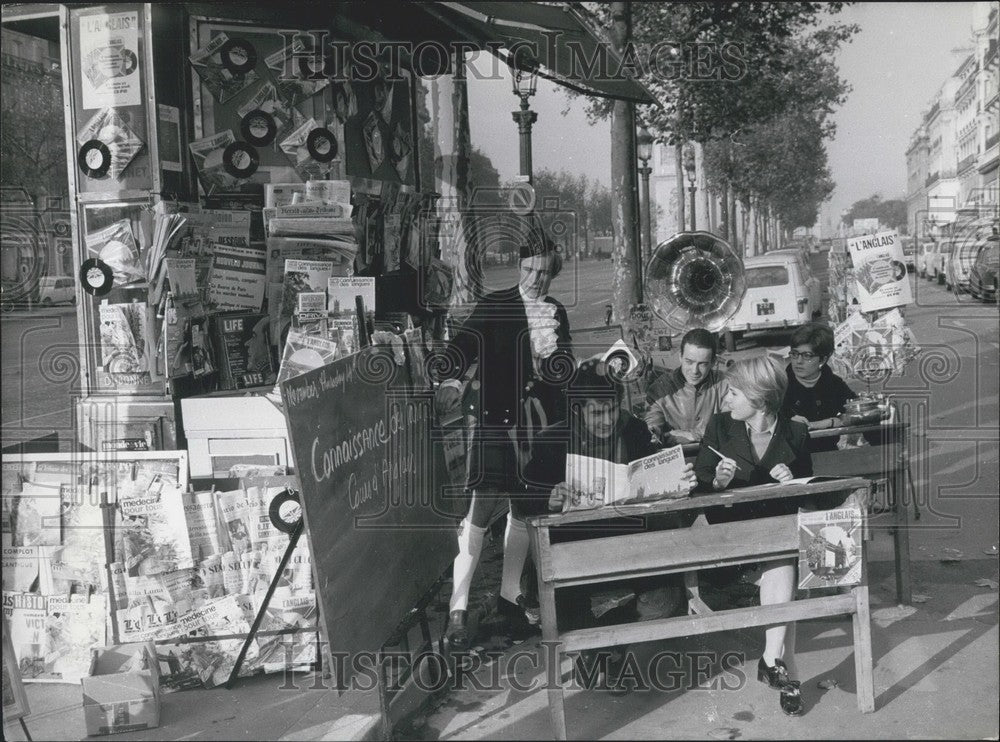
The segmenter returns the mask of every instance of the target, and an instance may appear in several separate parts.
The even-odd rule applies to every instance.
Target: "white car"
[[[723,336],[726,349],[730,351],[735,350],[736,342],[745,331],[770,330],[785,330],[798,327],[809,322],[813,314],[807,281],[800,263],[796,256],[784,251],[777,251],[749,258],[744,261],[747,289],[740,306],[732,318],[726,323]]]
[[[54,304],[64,303],[75,304],[76,298],[76,287],[74,279],[70,277],[44,276],[39,279],[39,304],[43,306],[50,306]]]
[[[767,255],[784,254],[795,255],[798,261],[800,273],[804,278],[808,293],[813,318],[821,314],[822,306],[823,287],[820,281],[813,276],[807,254],[803,248],[790,247],[768,252]]]
[[[926,278],[930,280],[936,280],[938,284],[943,285],[946,279],[945,273],[946,269],[946,262],[950,257],[954,249],[954,240],[942,240],[935,243],[933,249],[926,254],[925,266]]]

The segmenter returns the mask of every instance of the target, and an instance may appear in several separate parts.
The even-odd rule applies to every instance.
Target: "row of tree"
[[[833,59],[838,48],[855,34],[858,27],[830,21],[846,3],[775,2],[749,3],[694,2],[690,3],[631,3],[631,39],[637,49],[649,49],[666,39],[672,40],[676,74],[664,74],[662,65],[652,68],[639,62],[629,70],[647,86],[661,104],[640,109],[639,118],[660,142],[679,148],[687,141],[703,145],[705,176],[714,196],[719,199],[723,236],[752,251],[763,250],[797,227],[815,225],[820,206],[834,191],[824,143],[836,130],[829,116],[845,99],[850,87],[841,79]],[[613,25],[614,4],[588,4],[594,20],[608,29]],[[610,116],[613,104],[606,100],[592,100],[588,107],[591,117]],[[736,202],[742,204],[743,223],[735,224]],[[726,75],[697,74],[695,70],[728,70]]]

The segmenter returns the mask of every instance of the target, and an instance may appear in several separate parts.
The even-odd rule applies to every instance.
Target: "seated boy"
[[[564,500],[574,494],[565,479],[566,456],[571,453],[625,464],[656,452],[647,425],[622,408],[621,397],[622,387],[608,376],[604,364],[597,361],[585,361],[578,369],[568,388],[567,420],[548,427],[539,434],[533,444],[531,457],[525,466],[524,478],[529,490],[520,508],[526,517],[563,509]],[[681,604],[682,594],[675,577],[655,577],[617,583],[564,588],[557,593],[557,614],[560,618],[560,630],[622,623],[639,618],[640,602],[645,606],[658,604],[662,613],[671,614]],[[647,525],[642,519],[609,517],[605,520],[589,522],[578,526],[554,528],[550,535],[554,543],[647,530]],[[692,464],[685,467],[685,484],[692,489],[696,482]],[[616,691],[616,668],[608,669],[609,685]],[[618,601],[631,593],[637,598]],[[594,667],[592,658],[584,664]]]

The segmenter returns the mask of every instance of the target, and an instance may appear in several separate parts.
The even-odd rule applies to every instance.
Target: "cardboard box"
[[[154,644],[150,642],[127,644],[93,649],[89,676],[81,680],[85,721],[88,736],[101,735],[154,728],[159,725],[160,705],[159,673]]]

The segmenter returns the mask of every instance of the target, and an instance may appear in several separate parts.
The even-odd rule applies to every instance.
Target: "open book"
[[[830,481],[841,479],[844,477],[825,475],[818,475],[809,477],[795,478],[778,483],[783,486],[788,485],[805,484]]]
[[[691,489],[684,477],[685,460],[681,446],[675,446],[627,464],[616,464],[607,460],[572,454],[566,456],[565,480],[572,490],[572,496],[564,502],[563,511],[585,509],[629,502],[639,502],[686,495]]]

